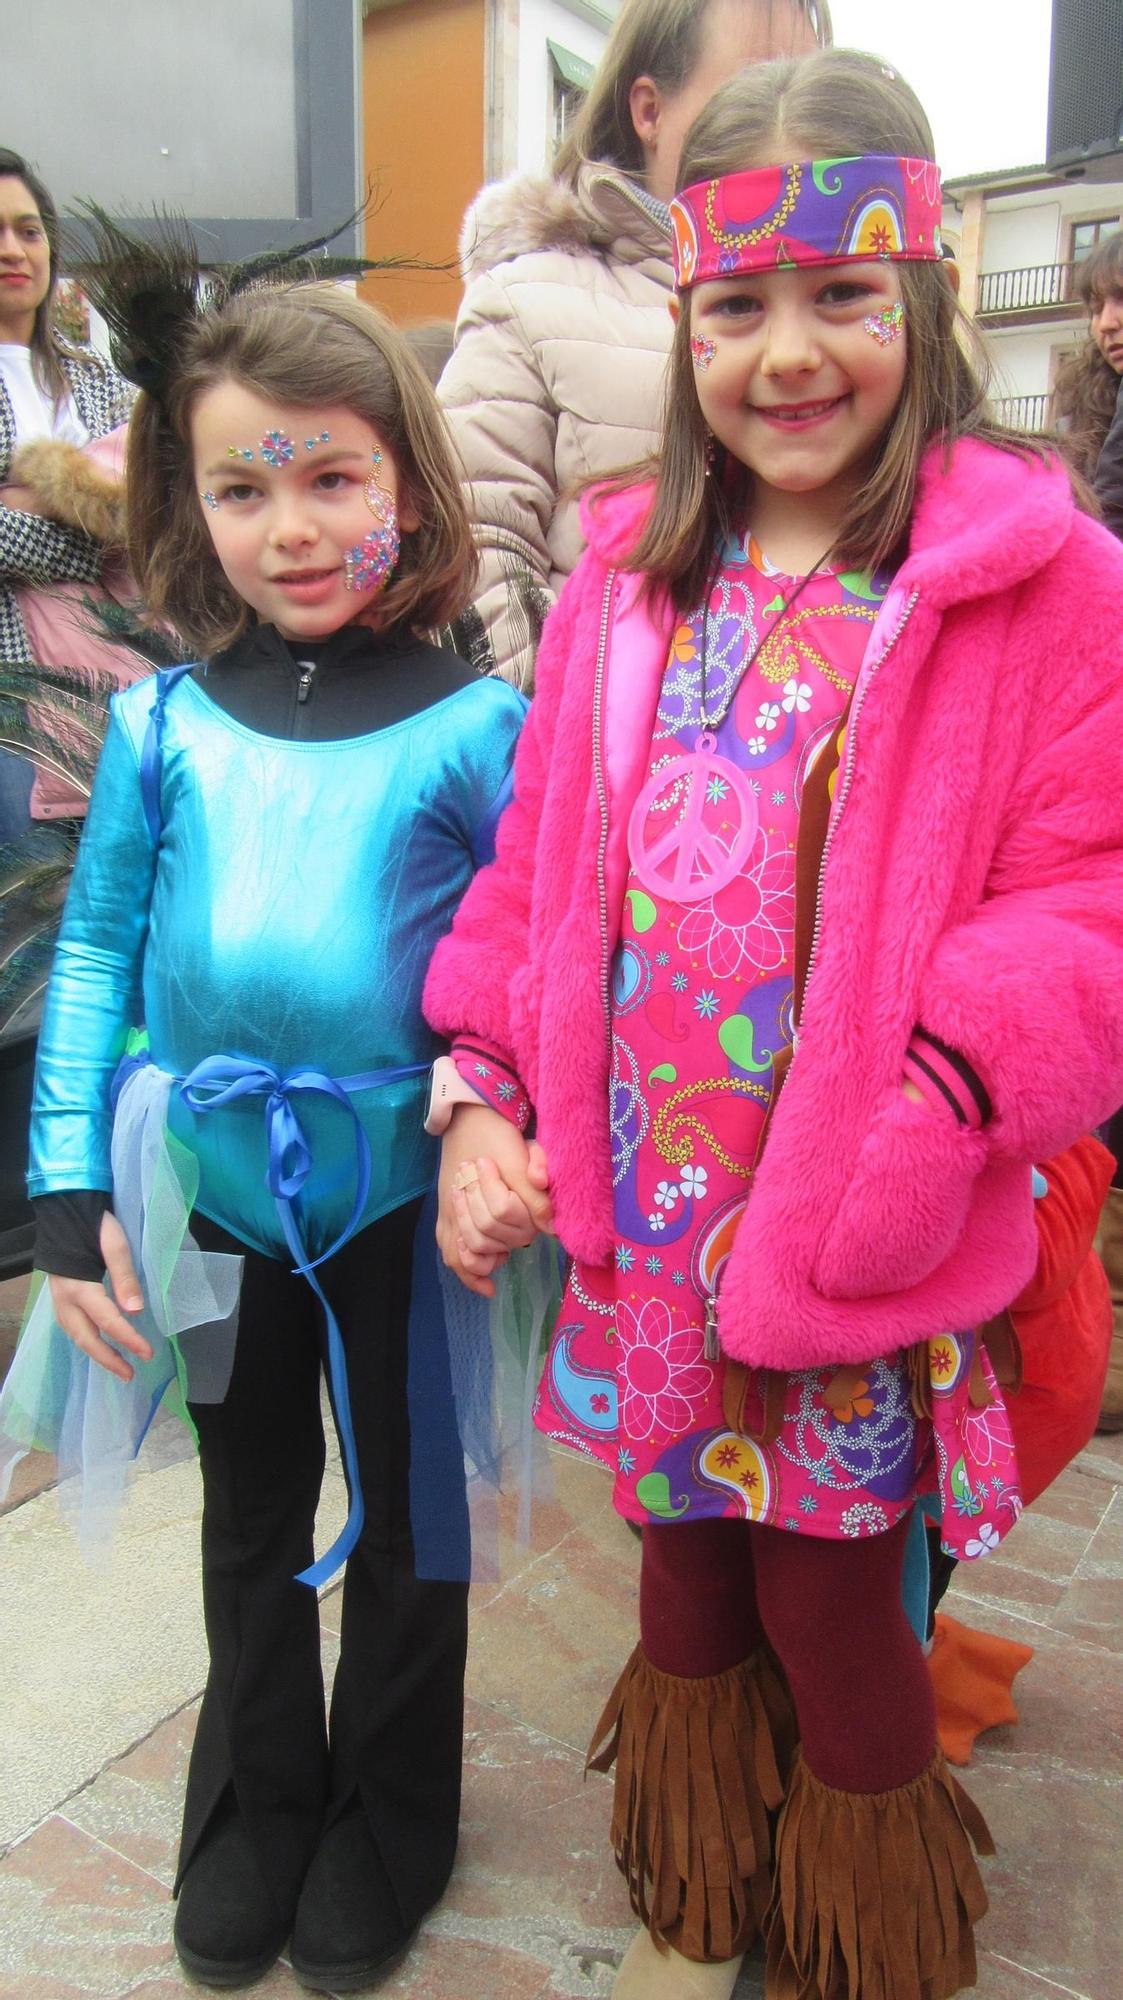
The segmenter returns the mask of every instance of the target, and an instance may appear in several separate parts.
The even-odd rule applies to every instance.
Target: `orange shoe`
[[[1033,1656],[1033,1648],[973,1629],[944,1614],[937,1614],[928,1665],[936,1697],[938,1740],[949,1762],[963,1767],[969,1763],[976,1735],[1000,1724],[1018,1723],[1018,1713],[1011,1695],[1013,1680]]]

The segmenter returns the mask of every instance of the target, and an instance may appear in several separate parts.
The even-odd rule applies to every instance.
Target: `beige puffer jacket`
[[[502,675],[529,690],[534,655],[525,618],[512,598],[511,581],[527,571],[552,603],[583,549],[575,491],[590,477],[641,459],[654,448],[660,431],[665,364],[673,328],[668,307],[672,284],[669,234],[637,196],[634,183],[612,167],[584,166],[575,191],[551,179],[525,177],[487,187],[466,215],[460,247],[466,290],[456,329],[456,346],[438,388],[470,481],[469,504],[482,560],[478,601]]]

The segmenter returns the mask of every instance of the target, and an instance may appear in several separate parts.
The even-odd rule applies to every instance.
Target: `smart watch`
[[[431,1135],[440,1135],[446,1130],[456,1105],[463,1103],[485,1105],[487,1100],[462,1076],[451,1056],[440,1056],[432,1066],[430,1077],[430,1090],[424,1125],[425,1131]]]

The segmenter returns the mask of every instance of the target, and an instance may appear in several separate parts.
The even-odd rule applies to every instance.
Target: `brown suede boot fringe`
[[[984,1855],[995,1852],[985,1821],[938,1753],[926,1770],[910,1784],[879,1794],[848,1794],[822,1785],[797,1756],[788,1797],[777,1831],[774,1898],[766,1923],[768,2000],[944,2000],[977,1982],[973,1928],[988,1906],[972,1847]]]
[[[611,1839],[637,1915],[654,1937],[694,1961],[729,1960],[745,1950],[758,1933],[770,1898],[770,1812],[781,1804],[794,1733],[790,1701],[783,1680],[764,1652],[720,1675],[695,1679],[671,1676],[654,1669],[638,1646],[620,1677],[594,1733],[586,1768],[605,1772],[616,1762]]]

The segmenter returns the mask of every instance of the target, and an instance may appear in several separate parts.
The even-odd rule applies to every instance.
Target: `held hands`
[[[123,1381],[131,1381],[134,1371],[116,1350],[120,1347],[144,1360],[152,1359],[152,1348],[123,1315],[143,1309],[143,1298],[123,1229],[108,1210],[101,1221],[100,1246],[112,1287],[113,1299],[99,1282],[52,1276],[48,1280],[56,1319],[66,1336],[95,1363]]]
[[[551,1231],[553,1219],[545,1155],[536,1141],[527,1142],[513,1124],[487,1105],[458,1105],[443,1139],[438,1191],[437,1243],[446,1266],[470,1289],[484,1297],[494,1297],[493,1271],[507,1261],[510,1250],[527,1246],[538,1233]]]

